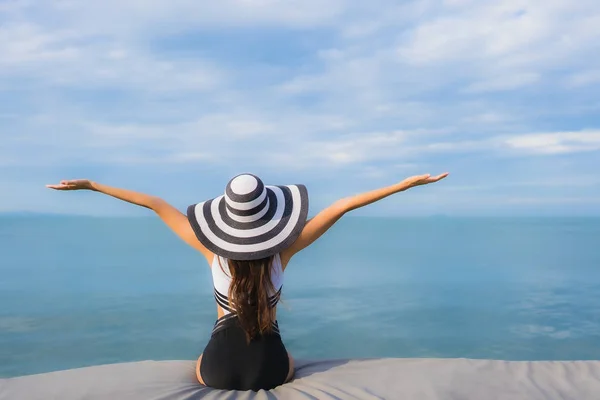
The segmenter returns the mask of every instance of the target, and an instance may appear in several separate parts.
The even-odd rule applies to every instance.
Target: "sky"
[[[148,211],[92,192],[56,192],[43,186],[64,179],[83,178],[160,196],[179,208],[220,195],[230,177],[246,172],[257,174],[267,184],[305,184],[309,190],[311,215],[339,198],[396,183],[411,175],[449,171],[447,180],[401,193],[352,213],[359,215],[388,216],[455,215],[600,215],[600,3],[596,0],[508,0],[504,1],[460,0],[431,1],[351,0],[105,0],[96,2],[68,0],[0,0],[0,212],[28,211],[99,215],[148,215]]]

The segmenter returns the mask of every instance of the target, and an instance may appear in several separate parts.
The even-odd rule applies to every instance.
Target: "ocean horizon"
[[[398,357],[473,358],[512,360],[600,360],[600,217],[460,217],[437,215],[425,217],[384,217],[346,216],[316,243],[293,258],[286,272],[278,318],[284,344],[297,359]],[[0,377],[11,377],[102,364],[143,360],[196,359],[207,343],[216,314],[209,268],[203,256],[179,240],[157,217],[56,215],[18,212],[0,215]]]

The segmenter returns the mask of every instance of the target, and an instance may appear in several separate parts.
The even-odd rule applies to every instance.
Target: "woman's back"
[[[211,382],[211,386],[219,388],[233,388],[241,390],[271,388],[283,383],[289,374],[290,366],[289,356],[282,341],[276,317],[276,306],[280,296],[283,284],[283,271],[280,254],[275,255],[256,261],[238,261],[215,255],[211,265],[214,295],[218,308],[218,318],[214,325],[210,340],[203,353],[203,359],[198,372],[205,379]]]
[[[230,291],[233,280],[232,273],[230,269],[229,260],[221,256],[215,255],[211,267],[214,296],[218,306],[218,318],[228,314],[235,313],[235,309],[232,299],[230,299]],[[275,308],[279,300],[283,284],[284,276],[283,268],[281,258],[279,254],[274,254],[270,271],[271,281],[273,288],[269,288],[266,294],[270,307]],[[257,295],[263,295],[261,292]]]

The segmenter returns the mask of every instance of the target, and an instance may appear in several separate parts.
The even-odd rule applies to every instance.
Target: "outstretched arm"
[[[201,252],[207,259],[210,266],[212,254],[200,243],[195,234],[185,215],[161,198],[125,189],[117,188],[87,180],[80,179],[78,180],[63,180],[57,185],[45,185],[49,188],[57,190],[91,190],[106,194],[121,200],[153,210],[178,236],[188,244]]]
[[[396,193],[401,192],[413,187],[436,182],[448,176],[448,173],[445,173],[432,178],[429,174],[410,177],[396,184],[364,193],[348,198],[344,200],[346,212],[368,205]]]
[[[380,200],[391,195],[408,189],[413,187],[436,182],[448,176],[448,172],[432,178],[429,174],[410,177],[394,185],[367,192],[339,200],[334,203],[320,212],[313,218],[308,221],[297,240],[287,249],[282,252],[282,260],[284,267],[293,255],[310,245],[320,237],[346,213],[355,209],[362,207]]]

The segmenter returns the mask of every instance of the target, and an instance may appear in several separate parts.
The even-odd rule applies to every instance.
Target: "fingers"
[[[428,179],[432,182],[436,182],[447,177],[450,174],[447,172],[442,174],[441,174],[435,177]]]
[[[411,179],[412,184],[415,185],[423,185],[436,182],[442,179],[443,179],[449,175],[447,172],[434,177],[433,177],[429,174],[422,175],[416,176]]]
[[[62,183],[58,185],[46,185],[47,188],[49,188],[57,190],[71,190],[75,188],[77,186],[73,185],[69,185],[63,184]]]
[[[51,184],[45,186],[49,188],[57,190],[76,190],[82,188],[81,185],[82,180],[74,179],[76,180],[62,180],[57,184]]]
[[[84,189],[88,188],[90,183],[89,180],[85,179],[73,179],[71,180],[61,180],[60,182],[60,187],[58,187],[59,185],[54,185],[55,190],[56,189],[60,189],[65,190],[70,189],[75,190],[80,189]]]

